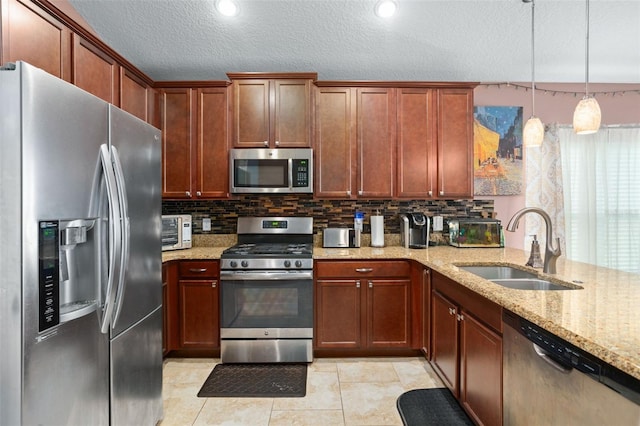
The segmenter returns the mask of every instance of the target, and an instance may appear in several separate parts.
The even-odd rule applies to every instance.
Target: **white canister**
[[[384,217],[380,215],[374,215],[370,217],[371,229],[371,247],[384,247]]]

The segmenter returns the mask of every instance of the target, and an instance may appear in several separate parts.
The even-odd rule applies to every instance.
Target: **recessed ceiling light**
[[[391,17],[396,13],[397,9],[397,5],[395,1],[391,0],[380,0],[375,7],[375,14],[380,17],[385,18]]]
[[[237,15],[239,11],[238,6],[235,1],[231,0],[218,0],[216,3],[216,7],[220,14],[231,17]]]

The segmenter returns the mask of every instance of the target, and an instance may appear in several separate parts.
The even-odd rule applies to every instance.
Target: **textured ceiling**
[[[394,18],[380,19],[372,13],[377,0],[239,0],[240,15],[232,19],[218,15],[211,0],[68,0],[106,43],[154,80],[225,80],[227,72],[259,71],[266,72],[317,72],[320,80],[401,80],[502,82],[503,81],[531,81],[531,4],[516,0],[397,0],[400,9]],[[589,81],[605,83],[640,83],[640,0],[590,0],[590,52]],[[536,0],[535,13],[536,82],[583,82],[585,78],[585,0]]]

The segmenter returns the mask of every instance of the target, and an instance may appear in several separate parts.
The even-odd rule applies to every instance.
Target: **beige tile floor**
[[[198,398],[197,393],[219,359],[170,358],[165,360],[163,385],[164,419],[160,426],[187,425],[270,425],[403,425],[395,406],[397,397],[407,390],[421,388],[442,387],[442,384],[424,358],[359,358],[339,359],[329,358],[317,359],[309,365],[307,376],[307,392],[304,398]]]

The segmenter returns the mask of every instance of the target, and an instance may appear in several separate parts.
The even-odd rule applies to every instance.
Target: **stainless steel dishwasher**
[[[613,425],[618,426],[631,425],[640,426],[640,381],[524,319],[506,310],[503,314],[504,327],[503,340],[503,403],[504,425]]]

